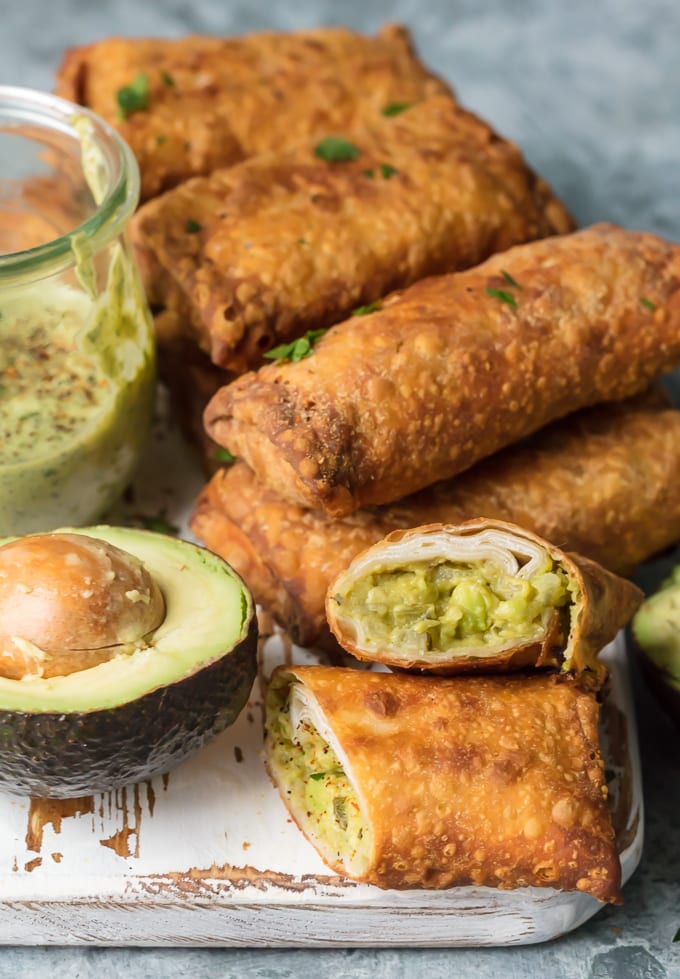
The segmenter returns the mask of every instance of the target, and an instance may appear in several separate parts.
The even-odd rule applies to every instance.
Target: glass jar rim
[[[121,233],[139,201],[140,185],[139,168],[133,152],[117,131],[94,112],[54,95],[25,87],[0,85],[0,116],[15,116],[17,123],[29,121],[33,127],[57,130],[80,141],[80,135],[74,124],[75,119],[87,119],[95,143],[113,166],[113,172],[104,196],[92,214],[83,222],[58,237],[32,248],[21,251],[0,254],[0,282],[17,283],[27,279],[39,279],[77,265],[77,257],[73,248],[74,239],[88,242],[88,249],[94,255]]]

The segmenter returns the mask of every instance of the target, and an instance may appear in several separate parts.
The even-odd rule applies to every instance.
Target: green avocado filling
[[[294,684],[275,691],[270,690],[267,718],[269,765],[290,808],[304,831],[315,843],[329,860],[340,860],[347,866],[367,860],[368,836],[357,795],[335,751],[309,720],[303,720],[293,729],[290,716],[290,701],[286,693],[294,688]]]
[[[347,594],[334,596],[341,607],[341,617],[355,621],[369,644],[398,649],[404,652],[448,652],[461,646],[477,655],[493,655],[501,646],[515,641],[530,642],[539,640],[544,636],[555,609],[564,609],[566,622],[570,593],[568,576],[548,558],[546,567],[528,579],[502,572],[492,561],[468,563],[446,560],[436,564],[420,562],[367,574],[353,583]]]

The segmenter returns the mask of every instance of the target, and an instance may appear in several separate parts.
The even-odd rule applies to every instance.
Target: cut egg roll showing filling
[[[329,866],[346,877],[391,889],[433,888],[472,885],[509,889],[534,885],[587,892],[602,901],[617,901],[620,884],[620,867],[607,801],[607,791],[597,733],[598,703],[573,678],[539,672],[522,677],[492,676],[431,677],[315,666],[283,666],[274,671],[267,693],[265,749],[268,769],[296,823]]]
[[[399,668],[451,673],[481,669],[505,670],[536,666],[555,667],[578,674],[596,685],[605,677],[605,667],[596,659],[599,651],[629,619],[642,600],[638,587],[579,555],[565,553],[534,534],[502,521],[479,519],[456,526],[434,524],[405,531],[397,530],[356,557],[329,587],[326,608],[329,625],[341,645],[356,657]]]

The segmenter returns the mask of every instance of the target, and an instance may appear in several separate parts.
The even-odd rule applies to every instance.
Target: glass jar
[[[127,485],[145,445],[153,407],[155,355],[152,323],[125,229],[139,199],[139,173],[133,154],[116,132],[93,113],[53,96],[24,89],[0,87],[0,536],[92,523],[102,515]]]

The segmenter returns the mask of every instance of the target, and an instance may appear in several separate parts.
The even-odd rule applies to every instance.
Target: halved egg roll
[[[260,479],[286,499],[342,517],[364,505],[390,502],[441,479],[448,478],[555,419],[592,404],[625,398],[647,387],[655,376],[680,364],[680,247],[655,236],[598,224],[584,231],[517,246],[468,271],[425,279],[387,298],[378,311],[337,324],[319,339],[311,355],[295,363],[277,363],[245,375],[220,390],[210,401],[204,417],[209,436],[251,465]]]
[[[457,523],[482,515],[519,524],[564,548],[582,553],[614,572],[628,575],[637,564],[680,539],[680,413],[652,395],[588,409],[553,424],[523,443],[509,447],[458,476],[389,505],[363,510],[341,520],[289,503],[264,486],[243,462],[217,472],[202,492],[191,519],[193,532],[211,548],[233,564],[262,603],[302,646],[320,642],[328,635],[324,607],[327,586],[361,552],[393,531],[432,522]]]
[[[345,876],[384,888],[445,888],[468,884],[505,889],[532,886],[584,891],[603,901],[619,900],[620,872],[597,733],[597,700],[567,678],[537,674],[525,677],[461,677],[446,679],[333,668],[332,667],[278,667],[267,691],[265,752],[268,769],[294,819],[327,864]]]
[[[389,107],[449,91],[448,86],[429,72],[417,57],[407,29],[387,24],[372,38],[341,27],[329,27],[297,32],[265,32],[234,38],[191,35],[178,39],[113,37],[67,50],[58,73],[56,94],[89,107],[115,126],[133,149],[140,165],[143,200],[196,175],[206,173],[264,151],[289,147],[315,133],[322,135],[353,128],[363,119]]]
[[[381,115],[349,139],[336,140],[336,149],[352,155],[338,160],[331,143],[312,139],[294,149],[265,154],[187,182],[141,207],[132,225],[150,302],[182,311],[212,362],[237,372],[259,365],[269,348],[345,318],[355,309],[427,275],[466,268],[514,244],[571,230],[574,224],[548,187],[531,172],[518,149],[442,94],[403,108],[397,114]]]
[[[565,672],[580,674],[585,682],[598,684],[606,677],[606,669],[596,656],[629,620],[644,597],[638,586],[605,570],[580,554],[568,554],[532,533],[507,522],[481,518],[456,526],[436,524],[394,532],[356,557],[329,587],[325,608],[329,625],[340,645],[356,657],[394,667],[450,674],[472,670],[510,670],[530,666],[559,668]]]

